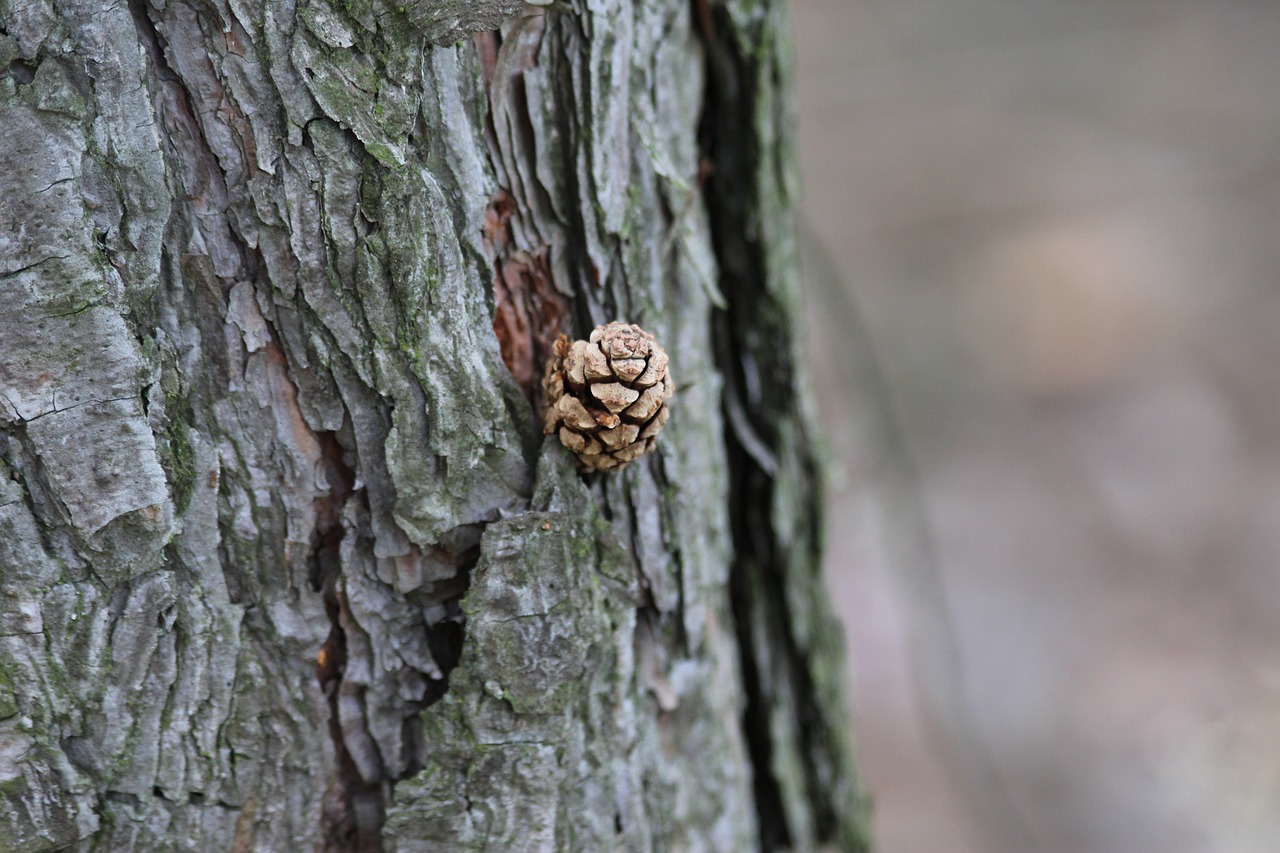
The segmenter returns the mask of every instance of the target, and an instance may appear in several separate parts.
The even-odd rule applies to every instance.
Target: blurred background
[[[1277,853],[1280,844],[1280,3],[1212,0],[793,0],[806,271],[817,392],[837,460],[830,503],[829,577],[848,632],[861,769],[874,798],[874,834],[881,853],[1219,853]]]

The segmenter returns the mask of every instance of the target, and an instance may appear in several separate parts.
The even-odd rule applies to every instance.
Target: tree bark
[[[788,59],[783,10],[774,2],[570,1],[539,10],[506,0],[132,0],[107,7],[84,0],[0,0],[0,427],[0,850],[713,850],[862,848],[862,811],[850,776],[839,641],[819,578],[820,487],[796,357]],[[550,340],[618,317],[645,326],[668,351],[680,391],[657,451],[618,474],[583,476],[535,419],[536,383]]]

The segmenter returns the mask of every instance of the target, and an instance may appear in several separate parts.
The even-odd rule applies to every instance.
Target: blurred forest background
[[[861,764],[875,803],[874,828],[881,853],[1273,853],[1280,850],[1280,193],[1280,3],[1232,0],[794,0],[802,209],[815,251],[806,253],[816,388],[839,464],[830,502],[829,578],[847,626]]]

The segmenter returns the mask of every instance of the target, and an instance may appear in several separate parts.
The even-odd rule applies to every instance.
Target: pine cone
[[[587,341],[571,341],[561,334],[547,363],[543,383],[544,433],[558,433],[561,443],[576,455],[581,470],[617,470],[651,450],[670,412],[666,403],[674,388],[668,369],[668,356],[648,332],[633,324],[614,322],[595,328]]]

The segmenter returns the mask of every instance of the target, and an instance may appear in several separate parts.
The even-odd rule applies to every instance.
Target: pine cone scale
[[[649,357],[646,369],[636,378],[635,383],[643,387],[649,387],[661,382],[663,378],[667,376],[668,358],[665,352],[659,349]]]
[[[655,437],[661,430],[667,421],[669,414],[669,409],[664,405],[639,435],[641,439],[650,439]]]
[[[647,366],[647,361],[642,358],[630,358],[612,361],[613,370],[619,378],[627,383],[631,383],[642,374]]]
[[[612,383],[594,383],[589,386],[590,393],[612,413],[619,413],[636,401],[640,396],[639,392],[625,387],[620,383],[614,382]]]
[[[642,424],[649,420],[667,398],[662,386],[652,386],[643,392],[635,402],[622,412],[623,416]]]

